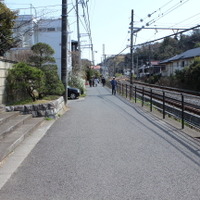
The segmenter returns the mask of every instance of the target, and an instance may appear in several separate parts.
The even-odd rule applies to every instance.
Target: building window
[[[183,60],[181,63],[181,67],[184,67],[185,66],[185,62]]]
[[[42,32],[46,32],[47,31],[46,28],[39,28],[39,31]]]
[[[55,31],[55,28],[47,28],[48,33],[49,32],[51,32]]]

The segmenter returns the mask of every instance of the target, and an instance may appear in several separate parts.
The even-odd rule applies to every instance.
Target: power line
[[[41,8],[46,8],[44,9],[51,7],[59,7],[57,6],[61,7],[63,5],[59,4],[54,4],[56,5],[50,5],[40,6],[34,7],[38,9]],[[23,8],[10,9],[13,10],[19,10],[17,9],[23,10],[30,9],[30,7],[22,7]],[[28,6],[29,5],[30,6],[30,4],[14,4],[17,5],[24,5]],[[13,5],[13,4],[12,3],[12,5]]]
[[[137,46],[141,46],[155,42],[160,40],[165,39],[169,37],[170,37],[184,33],[198,28],[200,27],[200,25],[196,25],[198,26],[195,26],[191,28],[178,32],[170,35],[164,36],[164,37],[153,40],[146,42],[135,45]]]
[[[171,0],[165,4],[158,9],[154,11],[150,14],[147,15],[145,19],[150,17],[159,11],[173,1],[175,0]],[[144,19],[139,20],[142,22]]]
[[[182,21],[177,23],[170,27],[173,27],[182,23],[183,22],[185,22],[199,15],[200,15],[200,13],[198,13],[186,19],[182,20]],[[197,20],[199,21],[199,17]]]
[[[170,13],[176,9],[180,7],[184,4],[190,0],[180,0],[179,2],[172,6],[168,9],[160,14],[155,18],[149,21],[144,25],[147,26],[148,26],[154,23],[160,19],[161,18],[165,16]],[[172,0],[170,1],[162,6],[162,7],[156,10],[150,14],[149,13],[145,19],[148,17],[149,18],[151,18],[153,14],[157,13],[158,11],[161,12],[164,7],[173,1],[174,0]],[[145,20],[141,19],[140,22],[142,22]]]
[[[185,30],[188,28],[180,28],[182,27],[178,28],[172,28],[168,27],[170,28],[160,27],[145,27],[141,29],[151,29],[162,30]],[[134,27],[134,29],[138,30],[139,29],[141,28],[137,27]]]
[[[171,7],[166,11],[164,12],[156,18],[150,21],[146,24],[148,26],[154,23],[161,18],[170,13],[184,4],[190,0],[185,0],[185,3],[184,0],[183,0],[181,1],[175,5]]]
[[[177,32],[168,36],[167,36],[157,39],[151,41],[158,41],[166,37],[174,36],[175,35],[181,33],[183,33],[190,30],[190,28],[184,27],[180,28],[176,28],[174,27],[182,22],[178,23],[177,23],[169,28],[155,27],[155,28],[150,27],[148,26],[154,23],[160,19],[160,18],[165,16],[176,9],[180,7],[184,4],[188,2],[190,0],[180,0],[179,2],[172,6],[171,6],[163,12],[160,14],[155,18],[146,23],[147,24],[140,27],[141,28],[137,27],[133,27],[137,30],[134,30],[134,34],[137,35],[137,33],[144,29],[152,29],[156,30],[156,33],[153,35],[157,34],[158,30],[165,30],[170,29],[175,31],[176,30],[182,30],[181,32]],[[170,1],[169,1],[160,8],[156,10],[150,14],[146,15],[149,17],[152,17],[156,12],[161,11],[163,10],[160,10],[167,6],[171,4],[173,0],[172,0]],[[188,21],[193,18],[197,17],[200,13],[197,14],[191,17],[184,20],[183,22]],[[141,44],[145,44],[149,42],[145,42]],[[143,22],[143,20],[140,20],[140,22]],[[199,27],[197,26],[196,26],[194,27]],[[198,21],[199,23],[199,20]]]
[[[79,19],[82,25],[82,26],[86,32],[87,34],[85,35],[88,35],[90,44],[89,47],[91,50],[93,63],[94,61],[94,56],[93,47],[92,36],[91,31],[90,20],[88,6],[88,2],[90,1],[86,1],[86,2],[83,0],[82,0],[79,2],[82,6],[83,16],[83,21],[82,19],[79,14]],[[74,9],[77,14],[77,10],[76,8],[73,4],[72,2],[73,8],[71,9]]]
[[[148,29],[147,27],[159,20],[161,18],[165,16],[170,13],[176,9],[180,7],[184,4],[188,2],[190,0],[181,0],[177,3],[171,6],[166,10],[163,13],[162,11],[162,9],[169,5],[174,1],[172,0],[169,1],[161,7],[150,14],[147,15],[149,18],[153,16],[153,15],[159,11],[160,12],[162,12],[162,13],[160,13],[156,18],[149,20],[151,21],[146,22],[146,24],[141,26],[141,27],[136,29],[134,32],[134,34],[135,34],[140,31],[144,29]],[[158,28],[151,28],[153,29],[158,30]],[[143,19],[141,19],[140,22],[143,22]],[[171,28],[172,30],[174,29],[172,28]],[[151,29],[150,27],[149,29]],[[183,28],[182,29],[183,31]]]

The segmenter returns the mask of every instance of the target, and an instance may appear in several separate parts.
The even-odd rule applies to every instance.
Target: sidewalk
[[[97,87],[87,88],[87,98],[70,101],[68,103],[69,110],[49,128],[44,137],[40,140],[27,157],[18,167],[18,169],[11,177],[0,191],[0,199],[13,200],[20,200],[25,199],[36,200],[41,199],[48,200],[63,199],[70,200],[74,199],[79,200],[97,200],[101,199],[110,200],[146,199],[150,200],[161,199],[179,199],[186,200],[188,199],[199,200],[200,170],[200,142],[184,133],[181,129],[166,122],[160,118],[151,114],[137,105],[132,104],[120,97],[112,95],[109,89],[99,86]]]

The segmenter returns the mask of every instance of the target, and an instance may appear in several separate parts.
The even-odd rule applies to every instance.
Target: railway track
[[[187,90],[176,88],[161,86],[153,84],[143,83],[138,81],[134,81],[133,84],[135,85],[139,85],[152,88],[156,88],[162,90],[174,92],[187,94],[188,95],[193,95],[199,97],[200,97],[200,92],[193,91],[189,90]]]
[[[150,91],[143,89],[138,88],[137,91],[138,92],[147,97],[155,99],[159,101],[165,101],[165,103],[178,108],[182,109],[183,104],[182,101],[183,101],[182,98],[184,98],[184,110],[189,112],[194,113],[198,115],[200,115],[200,105],[198,105],[194,103],[192,103],[193,99],[192,95],[191,97],[187,99],[187,103],[184,97],[184,93],[181,93],[179,98],[178,96],[180,95],[173,93],[175,94],[170,93],[170,95],[167,91],[163,91],[161,92],[157,91],[153,93]]]
[[[165,87],[151,84],[143,83],[137,81],[133,82],[133,88],[137,87],[137,92],[142,93],[144,89],[144,91],[146,96],[151,96],[151,92],[149,91],[152,91],[153,98],[163,101],[163,93],[165,96],[165,101],[170,104],[176,106],[180,108],[182,100],[182,97],[184,97],[184,102],[185,110],[195,113],[200,115],[200,93],[198,92],[186,90],[179,89],[177,88]],[[126,85],[126,83],[129,87],[131,85],[127,82],[125,81],[121,82]]]
[[[139,99],[142,101],[142,105],[145,101],[146,102],[150,103],[151,106],[154,106],[160,109],[164,114],[165,116],[165,111],[170,114],[172,114],[178,118],[182,118],[182,121],[186,121],[191,124],[193,124],[197,127],[200,127],[200,93],[192,91],[178,89],[176,88],[165,87],[156,85],[148,84],[139,82],[135,82],[131,85],[126,81],[119,81],[118,90],[123,95],[129,96],[130,98]]]

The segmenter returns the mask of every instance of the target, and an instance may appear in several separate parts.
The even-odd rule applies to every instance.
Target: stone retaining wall
[[[2,58],[0,58],[0,104],[5,104],[6,102],[6,98],[5,85],[8,69],[9,69],[13,67],[13,62],[6,60]]]
[[[43,117],[56,118],[57,115],[60,114],[64,113],[66,111],[66,107],[65,102],[63,97],[60,97],[59,99],[52,101],[48,103],[40,104],[34,104],[24,105],[10,106],[6,106],[6,111],[8,112],[15,111],[19,111],[20,113],[27,114],[32,114],[33,117]]]

